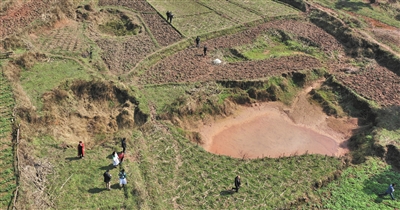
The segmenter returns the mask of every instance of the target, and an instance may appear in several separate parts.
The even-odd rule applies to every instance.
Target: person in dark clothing
[[[103,174],[104,178],[104,182],[106,183],[106,187],[109,191],[111,189],[110,186],[110,181],[112,176],[111,175],[109,172],[109,170],[108,170]]]
[[[203,50],[203,55],[206,56],[207,54],[207,46],[205,44]]]
[[[83,142],[81,141],[79,141],[78,148],[78,156],[79,158],[83,158],[84,156],[85,151]]]
[[[238,176],[240,175],[236,176],[234,180],[235,188],[232,188],[233,191],[234,189],[237,193],[239,189],[241,184],[240,176]]]
[[[123,153],[125,153],[126,147],[126,138],[122,138],[121,143],[121,145],[123,149]]]
[[[167,22],[169,22],[171,13],[172,12],[168,11],[166,13],[167,18]]]
[[[174,16],[172,13],[173,12],[170,12],[169,21],[171,24],[172,22],[172,20]]]
[[[391,196],[392,200],[395,200],[393,193],[394,191],[394,187],[397,185],[393,183],[391,184],[390,184],[388,188],[384,193],[380,193],[379,196],[384,196],[389,194]]]
[[[196,47],[198,48],[200,44],[200,38],[198,35],[195,40],[196,42]]]

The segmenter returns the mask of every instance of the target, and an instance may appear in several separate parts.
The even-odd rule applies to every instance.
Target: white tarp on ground
[[[213,59],[213,64],[217,65],[222,63],[223,62],[219,59],[215,59],[214,61]]]

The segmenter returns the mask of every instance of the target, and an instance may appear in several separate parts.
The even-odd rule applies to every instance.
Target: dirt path
[[[199,130],[205,143],[203,147],[211,153],[230,156],[238,158],[248,158],[277,157],[308,153],[309,154],[320,154],[334,156],[339,156],[344,155],[348,151],[346,142],[352,134],[352,131],[357,128],[357,119],[338,119],[330,117],[323,113],[322,108],[309,102],[307,98],[308,94],[316,85],[309,87],[298,96],[292,107],[288,107],[279,102],[270,102],[251,107],[241,107],[233,116],[220,120],[209,125],[205,125]]]

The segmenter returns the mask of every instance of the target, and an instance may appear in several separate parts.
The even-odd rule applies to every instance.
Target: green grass
[[[36,63],[31,69],[24,70],[21,74],[20,81],[25,91],[28,95],[36,107],[41,108],[42,104],[42,94],[55,88],[61,83],[67,80],[80,78],[81,79],[90,79],[90,75],[79,64],[74,61],[65,59],[61,60],[55,59],[49,62]]]
[[[183,1],[176,1],[168,0],[166,1],[152,0],[147,1],[162,15],[163,15],[166,20],[166,12],[171,10],[175,18],[183,18],[187,16],[199,16],[200,14],[212,12],[206,7],[205,7],[193,0]],[[174,23],[174,18],[173,20]]]
[[[15,103],[12,92],[12,89],[7,80],[0,74],[0,169],[0,209],[7,209],[12,201],[17,184],[17,178],[15,174],[14,163],[14,153],[12,141],[12,113]]]
[[[149,104],[155,106],[158,114],[169,112],[167,113],[178,112],[184,110],[190,109],[189,113],[195,114],[204,113],[213,113],[218,109],[218,105],[223,104],[223,100],[231,95],[227,90],[214,83],[201,84],[199,83],[192,83],[190,84],[173,84],[161,85],[147,86],[142,90],[143,94],[147,99],[143,100]]]
[[[174,15],[172,23],[182,34],[189,37],[201,34],[204,34],[233,27],[239,24],[252,22],[261,19],[261,16],[271,18],[279,16],[296,15],[300,12],[286,5],[271,1],[260,0],[247,2],[246,4],[241,1],[217,1],[203,0],[199,2],[191,1],[154,1],[152,0],[148,2],[151,4],[166,18],[166,11],[171,11]]]
[[[169,104],[173,103],[176,99],[185,94],[189,90],[194,88],[195,84],[182,85],[178,84],[171,84],[169,85],[164,85],[146,86],[143,91],[144,93],[143,95],[150,104],[154,104],[158,112],[159,112],[164,109],[167,104]]]
[[[104,33],[105,33],[117,36],[137,35],[140,30],[141,26],[137,26],[130,22],[130,20],[123,19],[119,19],[117,20],[111,20],[102,25],[99,25],[99,29]]]
[[[173,23],[174,27],[175,27],[183,34],[188,37],[194,36],[200,34],[204,34],[225,29],[230,28],[236,25],[236,23],[232,21],[213,12],[211,12],[206,14],[194,16],[180,17],[174,18]]]
[[[240,6],[229,1],[221,1],[205,0],[201,0],[200,3],[206,6],[214,11],[219,14],[221,14],[231,20],[232,20],[237,23],[245,23],[261,19],[262,17],[258,15],[253,12],[246,9]]]
[[[264,16],[262,17],[270,18],[279,16],[296,15],[300,13],[300,11],[286,5],[270,0],[254,0],[248,1],[236,0],[232,0],[232,2],[258,14]]]
[[[339,179],[329,184],[324,188],[319,190],[315,193],[319,200],[321,198],[321,208],[326,209],[366,209],[364,208],[373,209],[394,209],[399,206],[398,200],[392,201],[389,195],[385,197],[379,197],[377,194],[385,192],[390,183],[397,183],[400,178],[400,174],[392,169],[392,167],[381,160],[377,158],[369,158],[365,163],[348,168],[344,171]],[[397,191],[393,194],[398,197]]]
[[[76,149],[69,149],[64,152],[55,149],[51,150],[52,154],[62,156],[53,163],[57,165],[55,173],[49,177],[50,183],[49,193],[54,196],[53,198],[57,208],[64,209],[95,209],[99,208],[104,209],[120,208],[134,209],[135,203],[135,198],[132,194],[134,183],[136,178],[132,176],[133,164],[128,160],[124,160],[123,164],[128,176],[128,185],[127,189],[121,189],[118,185],[118,175],[119,169],[108,166],[112,164],[112,160],[106,157],[112,153],[111,149],[98,148],[91,150],[87,150],[86,154],[84,159],[76,159]],[[102,175],[106,169],[111,169],[112,181],[111,186],[113,191],[106,191]],[[79,197],[80,202],[76,202],[77,197]]]
[[[250,44],[234,47],[234,49],[240,56],[232,54],[232,49],[226,49],[222,50],[223,58],[228,62],[239,62],[245,60],[264,60],[266,59],[299,54],[307,54],[317,58],[324,59],[325,55],[319,48],[305,44],[293,37],[291,40],[282,41],[280,35],[275,31],[271,31],[259,36]],[[217,52],[220,53],[220,51]]]

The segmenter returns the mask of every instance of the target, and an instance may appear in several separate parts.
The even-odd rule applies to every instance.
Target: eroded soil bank
[[[308,96],[314,85],[307,88],[298,96],[292,106],[288,107],[279,102],[269,102],[255,105],[251,107],[240,107],[234,115],[203,126],[199,131],[204,142],[203,147],[208,151],[215,154],[225,155],[237,158],[255,158],[270,157],[275,158],[284,156],[299,155],[306,153],[311,154],[320,154],[332,156],[340,156],[348,152],[347,145],[347,141],[358,127],[356,118],[337,118],[326,115],[318,105],[309,101]]]

